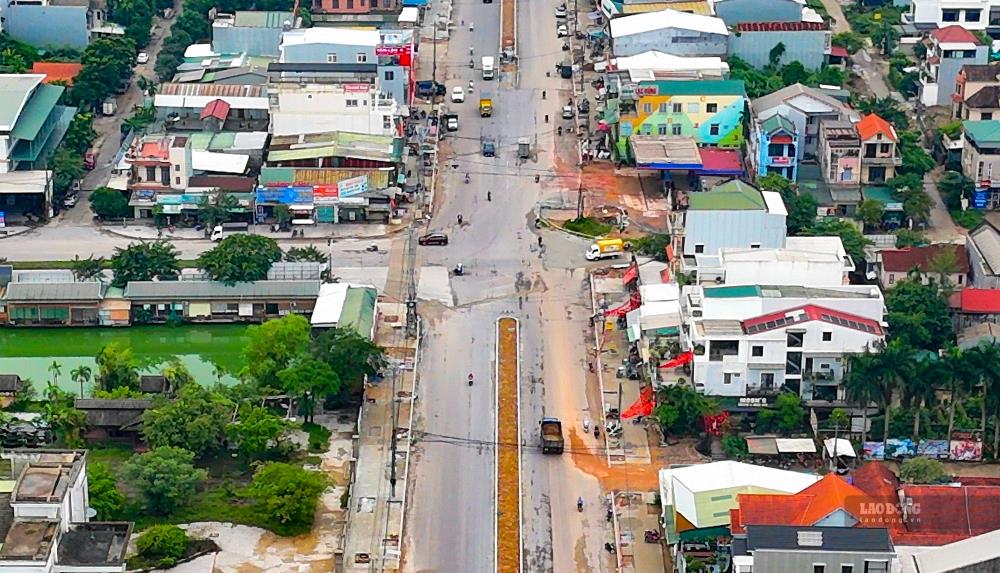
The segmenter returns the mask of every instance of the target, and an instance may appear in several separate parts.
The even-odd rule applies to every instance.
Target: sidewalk
[[[359,224],[339,223],[333,225],[311,226],[296,228],[296,232],[301,230],[304,236],[292,238],[291,231],[272,232],[269,225],[251,225],[249,232],[285,242],[299,240],[309,242],[321,239],[349,239],[353,238],[370,239],[387,237],[408,229],[408,224],[389,225],[381,224]],[[151,225],[134,225],[121,226],[110,223],[98,227],[100,230],[120,237],[145,241],[162,239],[171,241],[196,240],[209,240],[204,230],[200,231],[192,228],[177,228],[171,231],[166,228],[159,229]]]

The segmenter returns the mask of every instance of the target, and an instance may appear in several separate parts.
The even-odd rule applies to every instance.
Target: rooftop
[[[315,27],[290,30],[282,33],[281,44],[282,48],[292,45],[311,44],[317,43],[362,46],[377,46],[381,40],[379,31],[372,29],[359,29],[336,27]]]
[[[819,321],[870,334],[880,336],[884,334],[880,323],[872,319],[811,304],[807,304],[744,320],[743,327],[747,334],[757,334],[776,329],[812,321]]]
[[[47,560],[59,529],[59,522],[40,520],[34,521],[20,520],[12,523],[9,528],[0,549],[0,560],[34,561],[35,562]]]
[[[978,82],[988,82],[1000,80],[1000,62],[993,62],[986,64],[967,64],[962,67],[961,71],[967,81]]]
[[[65,90],[64,86],[43,84],[37,87],[30,98],[21,110],[12,131],[12,137],[16,139],[29,140],[35,140],[58,103]]]
[[[689,193],[689,210],[695,211],[716,210],[744,210],[765,211],[779,215],[787,215],[783,203],[777,193],[769,192],[761,192],[750,184],[738,179],[733,179],[704,192]]]
[[[694,493],[750,486],[754,486],[773,491],[782,491],[788,493],[797,493],[819,480],[819,475],[797,472],[733,461],[720,461],[710,463],[698,464],[670,470],[673,480]]]
[[[798,493],[790,495],[739,494],[738,499],[739,508],[733,511],[733,530],[741,530],[748,525],[789,525],[812,526],[841,509],[849,514],[859,523],[864,524],[866,515],[863,504],[875,500],[834,473],[830,473]],[[880,517],[873,526],[881,526],[881,515]]]
[[[984,223],[972,230],[969,236],[972,241],[974,246],[978,251],[982,257],[984,264],[986,273],[993,275],[1000,275],[1000,231],[990,223],[984,220]]]
[[[950,25],[945,27],[936,29],[930,32],[930,36],[936,39],[939,43],[946,44],[955,44],[964,43],[978,45],[984,45],[976,35],[959,25]]]
[[[1000,144],[1000,120],[978,120],[974,121],[963,121],[963,130],[966,138],[979,145],[995,145]]]
[[[41,84],[45,77],[41,74],[2,74],[0,78],[0,131],[8,132],[13,130],[14,125],[27,105],[33,91]]]
[[[639,86],[656,86],[658,96],[696,95],[700,96],[715,95],[729,95],[746,97],[745,82],[741,80],[657,80],[640,82]],[[614,22],[619,20],[611,20]]]
[[[57,81],[66,83],[67,86],[72,86],[74,78],[79,74],[82,69],[83,65],[79,63],[69,62],[35,62],[32,67],[32,73],[45,75],[44,83],[48,84]]]
[[[402,153],[402,140],[391,136],[374,135],[346,132],[333,132],[331,133],[286,135],[272,137],[267,158],[267,162],[280,162],[339,156],[369,159],[376,161],[391,161]]]
[[[980,314],[1000,314],[1000,290],[990,289],[964,288],[958,294],[960,310],[965,313]]]
[[[86,414],[87,425],[91,427],[122,429],[136,426],[141,423],[143,414],[151,405],[153,401],[146,399],[76,399],[73,406]]]
[[[269,280],[244,283],[228,286],[220,282],[206,281],[132,281],[127,284],[125,290],[125,298],[135,301],[149,300],[156,301],[165,299],[202,300],[218,299],[223,300],[249,300],[265,298],[277,299],[286,298],[314,298],[319,295],[320,281],[275,281]]]
[[[983,571],[991,570],[987,563],[993,562],[994,566],[996,560],[1000,559],[1000,530],[986,533],[910,556],[900,557],[904,573],[945,573],[957,571],[977,571],[976,566],[984,567]]]
[[[621,57],[612,60],[609,70],[652,70],[673,72],[684,71],[718,70],[724,72],[729,72],[729,65],[719,57],[685,57],[669,54],[655,50],[650,50],[633,56]]]
[[[728,35],[728,30],[723,20],[715,17],[688,13],[670,9],[665,9],[661,11],[637,14],[615,18],[611,20],[610,29],[612,38],[618,38],[630,35],[668,28],[676,28],[692,30],[705,33]]]
[[[868,114],[863,117],[855,126],[859,135],[862,140],[869,140],[880,134],[894,142],[898,141],[897,133],[890,123],[876,114]]]
[[[840,289],[807,287],[788,285],[770,286],[750,285],[704,287],[702,291],[704,298],[845,298],[854,299],[877,298],[881,296],[878,288],[861,286],[853,287],[845,287]]]
[[[23,283],[19,282],[9,284],[5,293],[1,298],[9,303],[52,302],[96,302],[102,299],[103,285],[99,282],[93,281],[91,282],[57,283]]]
[[[776,113],[760,123],[761,129],[766,133],[771,134],[782,130],[793,135],[797,133],[794,123],[789,120],[779,113]]]
[[[628,140],[637,164],[644,166],[662,166],[677,169],[697,169],[702,166],[702,162],[697,144],[694,138],[677,136],[645,135],[633,135]]]
[[[130,536],[134,525],[129,522],[91,522],[69,526],[69,530],[62,534],[59,544],[56,562],[60,565],[74,566],[111,567],[119,567],[124,564]]]
[[[816,22],[801,21],[797,22],[742,22],[734,26],[738,32],[775,32],[798,31],[823,31],[828,29],[826,22]]]
[[[830,551],[882,553],[894,553],[894,546],[886,528],[813,527],[774,525],[747,525],[747,550],[752,551],[760,549],[769,549],[813,552],[820,551]]]
[[[850,108],[838,100],[816,89],[796,83],[753,100],[751,104],[753,113],[758,115],[774,108],[784,103],[807,113],[830,113],[839,112],[846,114],[850,113]]]
[[[25,450],[25,460],[19,463],[15,459],[15,468],[20,468],[12,497],[12,503],[60,503],[68,490],[76,480],[85,465],[85,452],[68,450]]]
[[[964,274],[969,273],[969,262],[964,245],[944,244],[934,244],[920,247],[909,247],[901,249],[886,249],[879,252],[882,259],[882,266],[885,271],[892,272],[906,273],[916,268],[923,272],[934,272],[933,266],[934,260],[943,257],[953,257],[957,272]]]
[[[292,24],[292,16],[291,12],[276,11],[236,11],[234,18],[234,25],[238,27],[265,28],[281,28],[287,23]]]
[[[965,99],[964,104],[966,107],[974,109],[991,109],[1000,108],[1000,85],[988,85],[981,88],[970,97]]]

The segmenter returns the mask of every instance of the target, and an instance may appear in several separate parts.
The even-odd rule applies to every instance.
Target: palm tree
[[[935,400],[935,393],[938,382],[945,376],[943,363],[935,357],[927,357],[913,363],[913,374],[903,389],[904,393],[904,403],[914,410],[913,440],[919,440],[920,432],[921,415],[924,409],[932,404]]]
[[[54,361],[49,365],[48,370],[52,377],[52,381],[54,385],[58,386],[58,379],[61,374],[61,365],[56,361]]]
[[[954,421],[957,404],[961,401],[963,397],[969,394],[971,389],[976,385],[976,378],[978,374],[974,365],[974,357],[967,357],[956,347],[950,347],[942,356],[944,371],[947,375],[950,389],[950,394],[948,425],[947,437],[950,441],[954,428]]]
[[[901,387],[910,376],[913,370],[912,357],[912,350],[896,340],[886,345],[882,345],[875,361],[875,378],[880,400],[885,413],[883,439],[887,443],[889,433],[891,405],[896,388]]]
[[[89,382],[92,376],[92,370],[89,366],[81,365],[71,371],[70,375],[73,380],[78,383],[80,389],[79,396],[82,400],[84,396],[84,387],[85,383]]]
[[[848,400],[860,406],[862,410],[862,443],[867,442],[868,420],[868,408],[878,395],[878,386],[875,376],[877,361],[876,355],[867,348],[863,353],[849,356],[847,363],[847,370],[844,380],[846,395]]]
[[[989,391],[992,389],[1000,391],[1000,371],[995,366],[1000,363],[1000,345],[995,341],[988,343],[984,342],[964,352],[964,356],[970,363],[977,385],[981,385],[983,406],[981,410],[980,428],[985,435],[986,429],[988,400],[994,392]]]

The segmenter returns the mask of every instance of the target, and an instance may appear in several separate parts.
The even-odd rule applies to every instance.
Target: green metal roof
[[[761,193],[754,186],[737,179],[735,179],[715,187],[708,191],[689,194],[689,210],[766,210],[766,204]]]
[[[284,21],[292,22],[292,16],[290,12],[270,11],[236,11],[234,20],[235,26],[240,27],[273,28],[282,28]]]
[[[795,125],[791,121],[776,113],[762,122],[761,125],[762,130],[767,133],[772,133],[780,129],[788,132],[794,134],[796,133]]]
[[[34,93],[30,98],[18,117],[11,135],[14,139],[29,140],[34,140],[38,135],[47,118],[51,115],[65,89],[63,86],[44,84],[38,86]]]
[[[963,122],[963,128],[967,137],[978,144],[1000,144],[1000,120],[980,120],[976,121],[967,121]]]
[[[738,286],[707,287],[702,290],[706,298],[740,298],[760,296],[760,287],[756,285],[740,285]]]
[[[866,186],[862,188],[862,195],[864,200],[874,200],[880,202],[887,208],[892,205],[893,210],[902,210],[902,201],[895,197],[895,192],[892,188],[885,186]]]
[[[33,89],[37,87],[43,79],[43,75],[5,75],[0,83],[0,127],[7,129],[12,129],[26,100]]]
[[[658,95],[731,95],[746,96],[744,81],[740,80],[664,80],[653,82],[641,82],[640,86],[654,84],[658,87]]]
[[[374,324],[377,292],[374,288],[360,287],[350,287],[347,291],[338,324],[341,327],[351,327],[360,335],[367,339],[371,337]]]

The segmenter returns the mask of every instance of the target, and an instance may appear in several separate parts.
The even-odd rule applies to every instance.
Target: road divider
[[[522,531],[521,452],[519,421],[519,324],[516,318],[504,316],[496,321],[496,398],[495,461],[496,515],[494,556],[496,573],[520,573],[522,560]]]

